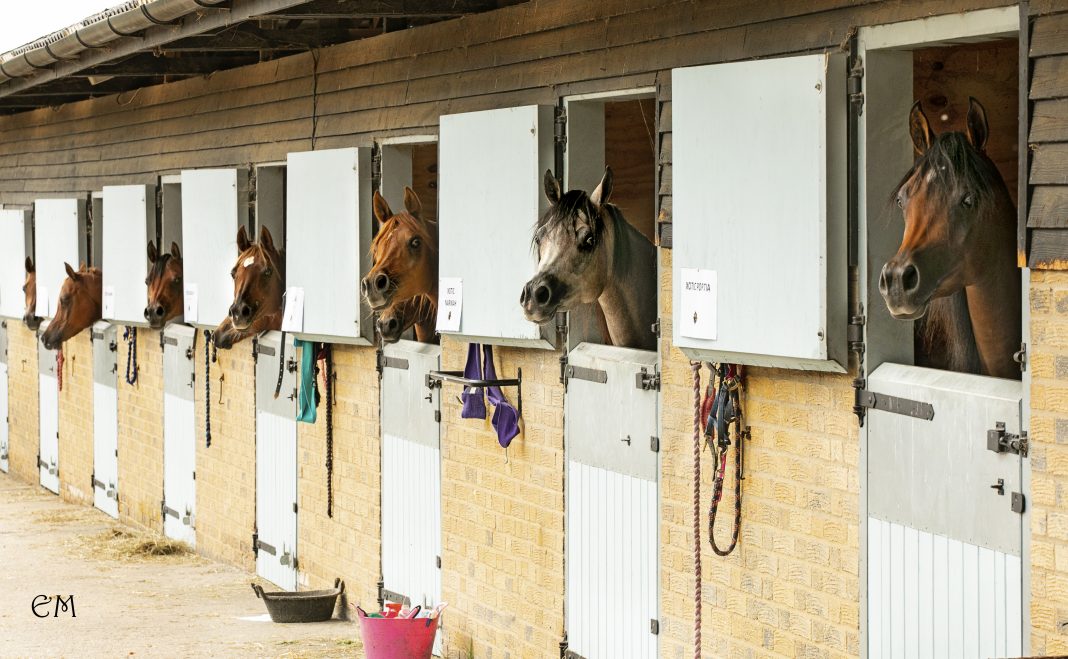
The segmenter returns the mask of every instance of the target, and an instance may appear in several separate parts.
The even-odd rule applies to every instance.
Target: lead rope
[[[709,536],[712,549],[718,556],[727,556],[736,548],[741,526],[741,471],[744,440],[748,437],[748,429],[743,430],[739,390],[740,386],[739,367],[725,364],[718,367],[719,387],[706,425],[705,436],[711,442],[714,429],[719,441],[713,446],[716,468],[714,478],[714,490],[709,515]],[[714,528],[726,473],[727,454],[731,444],[730,427],[733,423],[735,427],[735,516],[733,525],[731,542],[726,549],[719,548],[715,538]],[[717,371],[713,370],[712,377],[715,381]]]
[[[63,385],[63,367],[65,359],[64,356],[62,343],[56,352],[56,362],[57,384],[58,391],[62,393]]]
[[[136,327],[129,326],[125,326],[123,336],[123,340],[127,342],[128,351],[125,375],[125,380],[128,385],[134,385],[137,381],[138,374],[137,357]]]
[[[273,396],[276,400],[279,396],[282,385],[285,365],[285,346],[286,333],[282,331],[279,346],[278,372],[276,385]]]
[[[694,659],[701,659],[702,592],[701,541],[701,533],[700,514],[701,508],[700,489],[701,467],[701,416],[702,406],[700,380],[701,362],[691,362],[693,381],[694,413],[693,428],[693,504],[694,568],[695,572],[694,595],[695,612],[694,621]]]
[[[325,464],[327,472],[327,515],[332,518],[333,490],[332,478],[333,472],[333,426],[332,419],[333,397],[332,350],[330,344],[324,344],[323,348],[326,380],[325,388],[326,398],[326,447],[327,451]]]
[[[211,352],[210,348],[213,343],[212,331],[205,328],[204,333],[205,338],[204,351],[205,377],[205,435],[206,447],[210,448],[212,439],[210,422],[211,402],[210,377],[210,358]]]

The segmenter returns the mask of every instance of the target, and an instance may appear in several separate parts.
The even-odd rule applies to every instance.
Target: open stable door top
[[[195,304],[195,319],[186,314],[186,321],[194,326],[215,328],[226,316],[233,297],[233,282],[230,273],[237,259],[237,231],[240,226],[247,226],[249,195],[247,169],[203,169],[182,171],[181,176],[182,240],[184,273],[183,277],[187,307],[190,303],[190,290]]]
[[[548,207],[541,182],[545,171],[554,167],[553,106],[528,106],[442,116],[440,122],[439,166],[439,277],[461,279],[462,291],[459,330],[448,333],[493,344],[553,348],[550,328],[527,321],[518,300],[523,286],[536,273],[537,259],[530,246],[533,229],[540,216]]]
[[[87,257],[86,224],[86,203],[84,199],[48,199],[35,201],[35,222],[38,238],[35,242],[35,255],[37,299],[36,315],[50,319],[56,313],[60,289],[67,276],[63,264],[68,263],[76,270]]]
[[[155,185],[127,185],[123,186],[105,186],[103,190],[102,246],[103,256],[102,269],[104,301],[103,319],[123,324],[145,325],[144,309],[147,303],[147,286],[145,281],[148,274],[147,245],[149,240],[156,241]],[[109,296],[112,302],[107,304]]]
[[[367,147],[349,148],[288,154],[286,212],[289,225],[286,238],[286,267],[287,305],[293,304],[293,289],[302,289],[303,301],[302,331],[295,333],[307,339],[366,345],[373,339],[373,323],[364,321],[372,316],[361,299],[359,281],[370,269],[371,148]]]
[[[691,358],[780,367],[842,371],[847,363],[846,326],[846,76],[844,56],[823,54],[675,69],[672,76],[674,249],[673,264],[673,341]]]
[[[33,256],[32,245],[32,223],[30,211],[5,209],[0,211],[0,317],[17,319],[23,317],[25,302],[24,293],[22,289],[25,282],[25,260],[27,256]]]

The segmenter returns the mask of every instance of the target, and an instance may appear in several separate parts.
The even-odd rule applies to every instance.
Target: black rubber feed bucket
[[[327,621],[332,618],[337,599],[344,592],[344,582],[337,577],[334,589],[296,592],[279,591],[275,592],[265,592],[262,587],[253,582],[252,587],[257,596],[264,601],[272,621],[276,623],[294,623]]]

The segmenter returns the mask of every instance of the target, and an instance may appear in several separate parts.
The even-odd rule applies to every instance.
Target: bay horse
[[[283,314],[283,298],[285,286],[285,252],[276,248],[270,231],[265,227],[261,227],[258,242],[251,243],[243,225],[237,233],[238,259],[231,273],[234,283],[234,301],[229,310],[229,314],[215,331],[214,340],[218,348],[227,349],[244,339],[265,331],[281,329]]]
[[[396,343],[406,331],[414,327],[416,340],[423,343],[438,343],[435,332],[436,316],[436,305],[426,296],[419,296],[400,302],[396,302],[378,313],[376,325],[379,334],[384,344]]]
[[[25,299],[25,309],[23,321],[29,330],[35,331],[39,328],[42,318],[36,315],[36,276],[35,265],[32,258],[27,256],[24,263],[26,274],[23,290]]]
[[[65,262],[67,277],[64,281],[60,290],[56,312],[54,317],[41,337],[41,341],[45,348],[51,350],[59,348],[63,343],[101,319],[102,315],[102,274],[100,268],[87,268],[84,262],[76,272],[69,264]]]
[[[380,311],[393,304],[423,296],[436,308],[438,295],[438,243],[437,223],[421,217],[422,206],[418,196],[410,187],[406,187],[404,193],[405,212],[394,214],[384,197],[376,191],[373,200],[374,216],[379,227],[371,246],[373,266],[361,283],[362,294],[373,311]]]
[[[619,208],[610,203],[613,179],[611,168],[606,167],[602,180],[591,194],[577,189],[563,194],[559,183],[550,170],[544,173],[544,190],[551,207],[539,220],[534,231],[532,244],[539,260],[538,271],[524,286],[519,300],[527,319],[536,323],[551,322],[557,310],[569,310],[580,304],[597,303],[603,313],[610,344],[648,350],[654,350],[656,339],[652,330],[657,314],[656,252],[652,242],[627,222]]]
[[[891,316],[905,320],[924,320],[918,337],[934,360],[943,357],[949,370],[1018,379],[1021,372],[1013,357],[1021,342],[1021,287],[1016,254],[1016,210],[1001,175],[985,151],[989,133],[986,111],[976,99],[970,97],[966,132],[946,132],[936,136],[918,101],[910,111],[909,128],[917,159],[896,189],[896,201],[904,216],[904,236],[896,254],[883,266],[878,286]]]
[[[147,248],[148,260],[151,266],[145,281],[147,288],[147,304],[144,312],[144,316],[152,329],[160,329],[170,321],[183,315],[183,261],[181,251],[176,242],[171,242],[170,253],[159,253],[153,241],[149,241]]]

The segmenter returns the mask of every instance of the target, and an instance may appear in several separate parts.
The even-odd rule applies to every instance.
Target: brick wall
[[[564,523],[563,388],[559,381],[558,352],[501,348],[495,352],[500,377],[508,377],[523,368],[523,431],[513,442],[506,457],[488,420],[460,419],[459,387],[446,384],[442,391],[442,596],[450,605],[446,623],[445,649],[447,657],[557,657],[564,632]],[[442,339],[442,366],[448,370],[462,370],[468,353],[466,343],[446,338]],[[509,388],[505,393],[515,404],[515,391]]]
[[[1068,655],[1068,273],[1034,270],[1031,276],[1031,332],[1030,361],[1031,377],[1030,460],[1032,472],[1031,545],[1031,577],[1032,655]]]
[[[36,332],[30,331],[20,320],[8,320],[9,407],[9,473],[23,481],[36,483],[40,480],[37,459],[39,444],[39,418],[38,395],[39,382],[38,363],[38,340]]]
[[[119,367],[117,390],[118,410],[118,482],[120,519],[126,523],[162,533],[162,521],[160,507],[163,491],[163,363],[160,345],[160,332],[142,328],[137,333],[138,378],[134,385],[127,384],[124,377],[129,345],[121,339],[122,331],[119,327],[117,360]]]
[[[325,391],[320,384],[323,399],[319,406],[316,424],[298,423],[298,551],[301,586],[310,589],[332,586],[334,578],[341,577],[346,583],[347,600],[367,608],[377,606],[377,584],[381,577],[381,492],[379,422],[379,390],[373,348],[334,345],[333,358],[336,375],[335,404],[333,412],[333,517],[327,517],[326,456],[326,410]]]
[[[727,558],[712,554],[707,535],[707,514],[712,485],[711,452],[702,452],[701,515],[703,582],[703,654],[717,657],[766,655],[820,657],[859,656],[859,443],[857,422],[851,411],[853,392],[849,376],[768,369],[750,369],[743,405],[753,432],[745,456],[742,533],[737,550]],[[693,656],[693,629],[692,427],[693,419],[692,377],[688,359],[671,345],[671,253],[662,249],[661,291],[663,367],[661,469],[661,656],[669,657]],[[717,538],[721,546],[729,542],[734,506],[732,461],[717,523]],[[702,387],[707,381],[707,369],[702,369]]]
[[[64,343],[63,387],[59,394],[58,431],[59,429],[58,450],[60,470],[60,497],[71,502],[93,505],[94,495],[90,480],[93,473],[94,454],[93,399],[93,357],[90,330],[86,329]]]
[[[252,354],[252,340],[243,341],[231,349],[218,351],[218,361],[210,365],[212,445],[205,447],[203,335],[197,341],[195,389],[196,439],[196,539],[198,553],[250,570],[255,568],[255,558],[251,548],[252,533],[255,527],[256,484],[255,441],[255,364]]]

